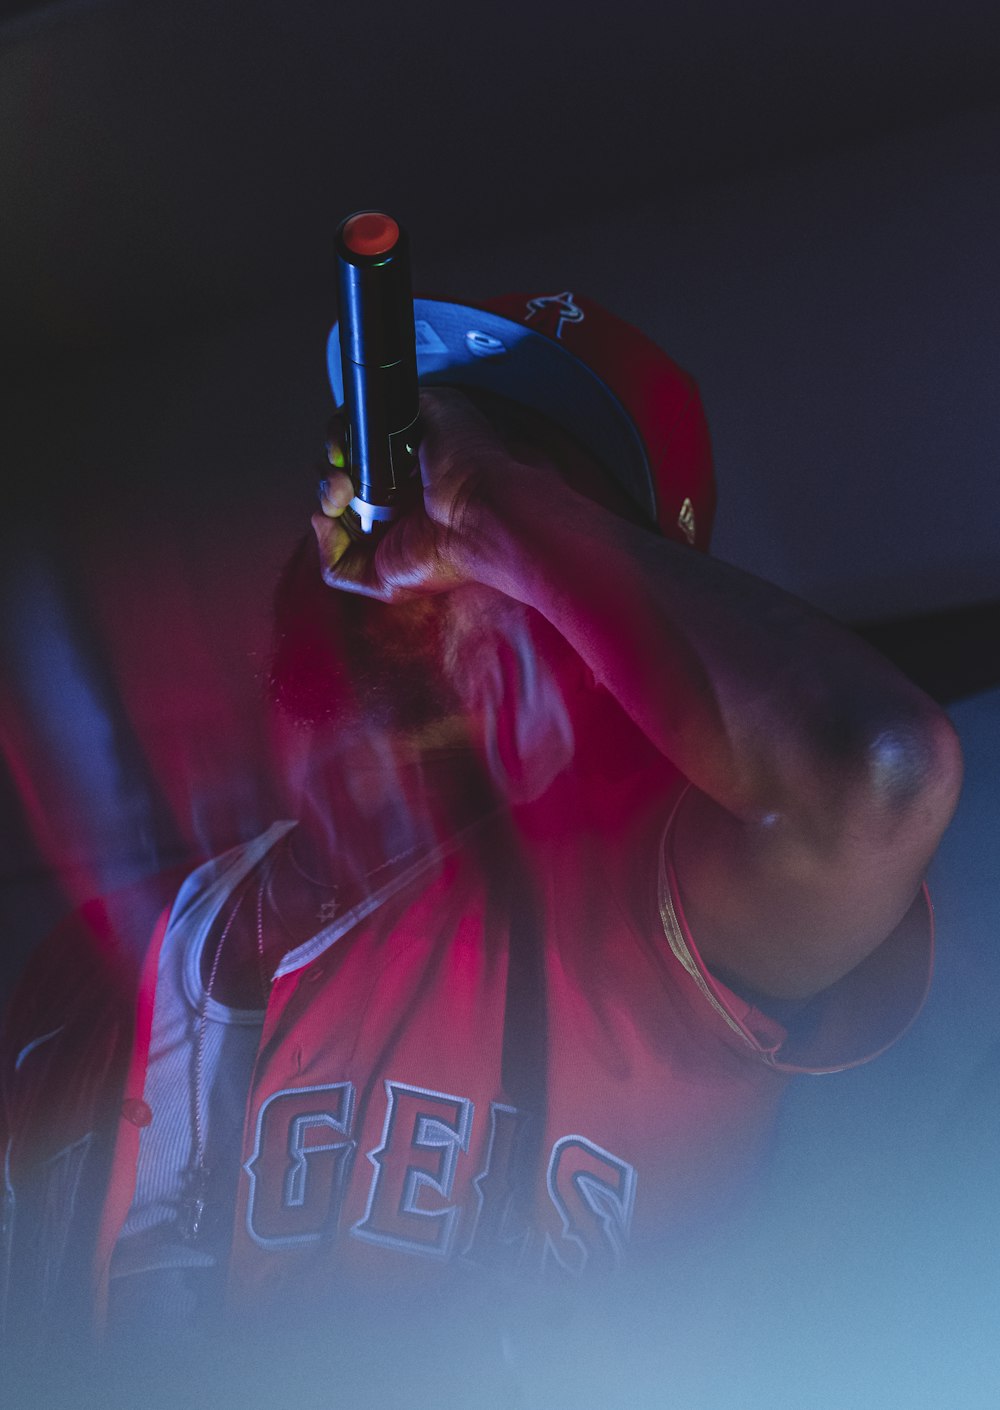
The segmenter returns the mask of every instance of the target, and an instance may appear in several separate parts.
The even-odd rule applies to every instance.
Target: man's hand
[[[324,580],[329,586],[393,602],[409,596],[438,593],[478,579],[476,568],[480,518],[477,512],[477,497],[488,494],[491,482],[501,478],[508,490],[522,480],[525,494],[537,489],[539,480],[548,473],[558,481],[557,471],[534,458],[531,467],[511,457],[487,418],[460,392],[444,388],[421,392],[419,464],[423,494],[411,508],[370,543],[350,536],[342,519],[355,490],[344,468],[344,426],[339,416],[330,423],[326,450],[331,468],[321,500],[321,510],[311,518],[322,560]]]
[[[959,794],[962,761],[954,731],[941,711],[883,658],[845,628],[769,583],[658,535],[608,508],[602,494],[570,470],[573,485],[546,459],[509,451],[486,419],[459,393],[436,392],[422,400],[424,435],[419,453],[425,501],[389,529],[375,547],[353,543],[338,520],[353,492],[346,475],[333,476],[316,528],[328,584],[392,601],[475,581],[533,608],[557,629],[651,742],[693,783],[675,822],[674,855],[683,899],[706,962],[761,994],[803,1000],[843,976],[876,948],[907,912]]]

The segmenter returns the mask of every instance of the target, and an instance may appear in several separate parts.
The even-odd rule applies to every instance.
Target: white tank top
[[[209,931],[233,899],[243,881],[294,824],[280,821],[258,838],[202,866],[186,880],[175,903],[161,949],[144,1096],[153,1121],[141,1131],[135,1193],[112,1258],[111,1279],[163,1269],[213,1268],[229,1246],[247,1097],[265,1012],[231,1008],[206,995],[202,977],[202,954]],[[204,1165],[210,1171],[204,1232],[194,1241],[184,1239],[182,1227],[196,1156],[194,1109],[196,1087],[205,1148]],[[253,885],[241,904],[253,906]],[[201,1078],[196,1080],[199,1045],[201,1049]]]

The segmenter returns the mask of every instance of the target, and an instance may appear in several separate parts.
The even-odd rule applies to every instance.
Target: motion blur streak
[[[6,679],[0,740],[8,769],[15,783],[39,864],[57,877],[70,902],[119,886],[140,865],[150,863],[150,839],[145,824],[150,802],[141,774],[129,765],[134,748],[109,681],[101,676],[99,656],[75,619],[66,592],[43,559],[25,554],[7,566],[18,582],[3,629],[2,648]]]

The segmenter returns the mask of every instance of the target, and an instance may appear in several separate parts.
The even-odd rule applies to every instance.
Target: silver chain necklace
[[[309,874],[302,866],[296,857],[292,839],[293,833],[289,832],[281,845],[290,865],[300,878],[314,888],[327,894],[316,910],[316,920],[321,928],[331,924],[340,912],[340,886],[336,883],[322,881]],[[422,843],[416,842],[364,873],[362,885],[367,886],[372,880],[399,863],[416,855]],[[276,868],[272,867],[269,874],[268,893],[272,908],[286,933],[294,939],[281,914],[270,886]]]
[[[181,1205],[178,1219],[182,1240],[187,1243],[198,1242],[206,1231],[210,1209],[209,1193],[213,1174],[206,1161],[207,1145],[201,1107],[204,1090],[204,1068],[209,1006],[217,979],[222,952],[244,900],[253,888],[252,876],[240,891],[227,919],[215,951],[199,1009],[195,1037],[193,1098],[194,1154],[187,1181],[187,1191]],[[262,999],[266,1005],[270,984],[264,958],[264,902],[267,895],[275,914],[289,938],[295,939],[281,916],[270,888],[279,855],[277,848],[258,874],[256,903],[256,945]],[[321,926],[331,923],[338,911],[337,887],[316,881],[305,872],[294,857],[289,834],[284,848],[294,868],[304,880],[333,894],[319,908],[317,918]],[[366,874],[366,881],[414,855],[419,849],[418,843],[378,865]]]

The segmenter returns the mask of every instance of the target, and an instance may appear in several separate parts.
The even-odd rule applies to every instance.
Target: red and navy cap
[[[708,431],[697,388],[692,378],[643,333],[590,300],[568,291],[553,295],[504,295],[473,306],[421,298],[414,299],[417,369],[421,385],[447,385],[485,390],[536,410],[572,435],[613,474],[642,514],[667,537],[707,550],[715,508],[715,488]],[[338,405],[344,397],[336,325],[327,344],[330,381]]]

